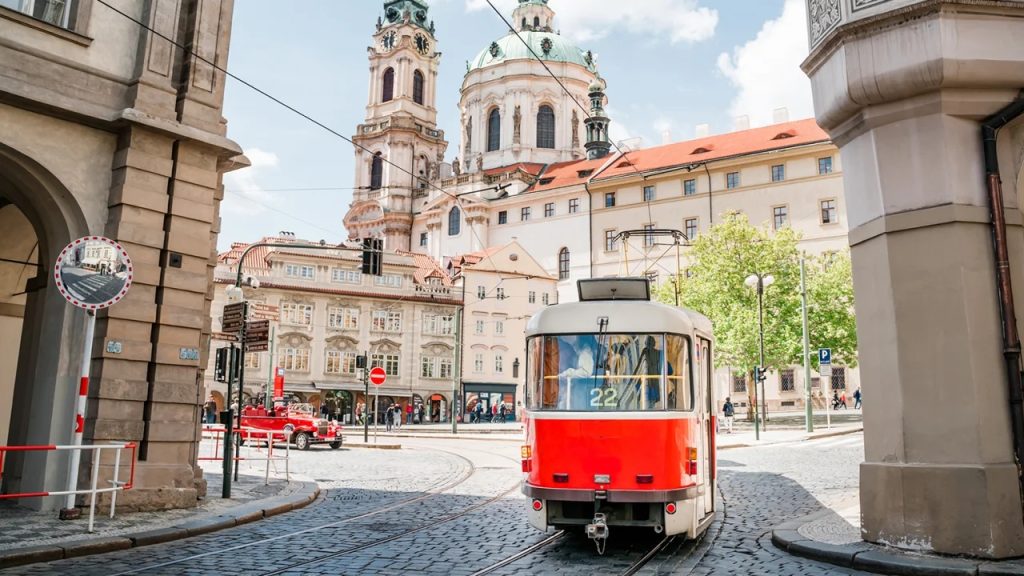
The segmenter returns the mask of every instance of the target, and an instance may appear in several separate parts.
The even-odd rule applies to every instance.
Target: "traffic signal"
[[[754,378],[755,382],[762,382],[766,380],[766,370],[761,367],[754,367]]]
[[[356,360],[356,369],[362,369],[366,368],[367,362],[367,357],[364,355],[357,355]]]
[[[367,275],[376,276],[382,276],[383,246],[383,240],[378,238],[364,238],[362,241],[362,273]]]
[[[231,368],[233,379],[237,380],[240,370],[240,348],[223,347],[216,350],[214,373],[214,379],[218,382],[227,382],[229,367]],[[234,363],[230,362],[230,353],[233,352],[233,357]]]

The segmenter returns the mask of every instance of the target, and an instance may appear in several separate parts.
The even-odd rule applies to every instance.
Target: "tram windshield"
[[[585,334],[534,337],[528,342],[529,356],[529,408],[535,410],[570,411],[638,411],[693,410],[693,397],[691,380],[689,339],[684,336],[656,334]]]

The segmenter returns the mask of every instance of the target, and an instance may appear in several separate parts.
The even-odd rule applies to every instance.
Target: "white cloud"
[[[787,107],[791,119],[811,117],[814,113],[810,81],[799,67],[808,54],[806,26],[806,8],[803,0],[786,0],[782,14],[779,18],[767,21],[754,39],[741,46],[736,46],[731,54],[723,53],[719,55],[717,64],[720,71],[739,90],[730,105],[729,112],[733,117],[746,115],[750,117],[752,127],[771,124],[775,108]]]
[[[225,175],[225,187],[227,191],[222,206],[222,211],[245,216],[251,216],[267,212],[267,205],[274,201],[274,196],[263,188],[257,181],[261,174],[278,166],[279,158],[276,154],[256,148],[252,148],[244,151],[245,156],[252,162],[250,167],[231,172]]]
[[[706,40],[714,36],[718,21],[718,14],[716,10],[700,6],[698,0],[632,0],[627,7],[619,0],[560,0],[550,4],[556,13],[556,25],[568,38],[581,43],[602,38],[619,29],[634,34],[646,34],[668,39],[672,43],[686,42],[691,43]],[[517,0],[492,0],[505,16],[509,16],[517,4]],[[466,11],[491,10],[486,0],[466,0]]]

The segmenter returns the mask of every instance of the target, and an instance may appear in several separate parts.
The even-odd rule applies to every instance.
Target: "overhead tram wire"
[[[236,75],[171,38],[155,30],[140,20],[111,5],[107,0],[95,0],[100,4],[181,50],[185,53],[244,85],[255,92],[359,149],[372,155],[372,151],[309,115],[242,78]],[[443,189],[427,179],[421,178],[403,167],[382,156],[381,160],[401,172],[412,177],[414,181],[421,181],[439,192],[452,198],[462,208],[462,199],[457,195]],[[471,232],[481,246],[485,245],[473,226],[469,226]],[[486,254],[492,265],[498,268],[490,255]]]
[[[575,105],[583,112],[585,119],[589,120],[591,117],[588,110],[580,104],[558,76],[556,76],[547,64],[536,51],[514,27],[513,25],[499,9],[495,5],[492,0],[486,0],[489,6],[508,28],[510,32],[516,36],[520,41],[556,82]],[[620,155],[644,182],[646,178],[628,158],[628,153],[622,150],[616,142],[609,136],[609,141]],[[648,212],[649,222],[653,224],[653,216],[650,199],[646,200]]]

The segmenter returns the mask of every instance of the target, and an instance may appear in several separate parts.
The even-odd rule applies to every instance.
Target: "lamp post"
[[[758,403],[757,386],[759,380],[761,384],[761,402],[765,405],[765,392],[764,388],[765,372],[764,333],[763,308],[763,296],[765,288],[774,283],[774,277],[769,274],[754,273],[746,278],[745,283],[748,287],[756,289],[758,298],[759,342],[759,366],[756,372],[757,376],[754,386],[755,439],[759,441],[760,427],[760,420],[758,412]],[[764,415],[766,420],[766,409]]]

